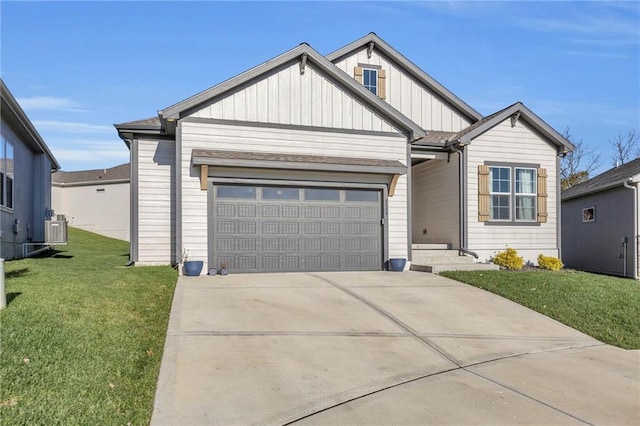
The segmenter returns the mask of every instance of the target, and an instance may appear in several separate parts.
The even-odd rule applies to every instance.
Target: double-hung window
[[[7,208],[12,209],[14,202],[14,192],[13,188],[14,176],[14,153],[12,144],[2,137],[0,145],[0,205]]]
[[[537,222],[537,169],[526,167],[498,166],[489,166],[489,221],[504,222]]]
[[[374,69],[364,68],[363,71],[363,83],[364,87],[371,91],[374,95],[378,95],[378,70]]]

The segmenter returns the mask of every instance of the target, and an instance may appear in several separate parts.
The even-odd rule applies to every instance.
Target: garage
[[[342,187],[215,184],[212,189],[213,194],[209,219],[211,259],[213,266],[225,262],[233,272],[331,271],[366,270],[381,270],[383,263],[383,192],[380,188]]]

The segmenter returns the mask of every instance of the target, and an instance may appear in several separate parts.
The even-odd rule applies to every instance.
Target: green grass
[[[177,275],[171,267],[125,267],[129,250],[129,243],[70,228],[68,246],[59,246],[53,254],[5,263],[8,307],[1,311],[0,352],[0,416],[2,424],[21,425],[31,424],[48,425],[105,424],[144,425],[149,423],[173,293]]]
[[[499,271],[447,272],[442,275],[495,293],[557,320],[603,342],[626,349],[640,349],[640,283],[633,280],[574,271],[565,270],[560,272],[542,271]]]

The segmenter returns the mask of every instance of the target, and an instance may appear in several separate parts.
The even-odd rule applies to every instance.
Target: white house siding
[[[175,224],[171,221],[175,216],[175,141],[139,139],[137,143],[138,155],[137,180],[138,206],[137,240],[138,254],[136,262],[140,264],[168,264],[174,261]]]
[[[459,184],[459,168],[458,157],[453,155],[451,161],[441,160],[431,160],[412,167],[412,238],[413,243],[449,243],[454,249],[459,247]]]
[[[556,167],[557,149],[546,141],[521,120],[512,129],[509,118],[492,129],[473,140],[467,148],[468,194],[468,249],[478,252],[481,261],[487,260],[498,252],[510,247],[514,248],[527,260],[536,263],[537,257],[540,253],[550,256],[558,256],[557,237],[557,171]],[[547,205],[548,221],[537,225],[488,225],[478,221],[478,166],[486,161],[494,161],[514,163],[536,164],[547,170]]]
[[[428,89],[413,77],[405,72],[393,62],[374,48],[371,57],[367,58],[367,47],[358,51],[334,64],[352,77],[356,66],[364,64],[379,66],[386,71],[386,101],[413,121],[428,130],[445,131],[459,131],[472,124],[444,100]]]
[[[66,185],[54,184],[52,188],[53,198],[53,208],[57,214],[64,214],[70,226],[72,226],[113,238],[129,241],[130,237],[130,186],[129,182],[117,183],[106,182],[101,184],[77,185]]]
[[[207,192],[200,189],[200,168],[191,166],[191,150],[196,149],[207,149],[336,156],[394,160],[398,160],[406,165],[406,156],[407,144],[404,136],[360,134],[324,131],[311,131],[302,129],[259,127],[220,124],[216,123],[192,122],[187,119],[181,121],[181,136],[182,216],[182,239],[183,247],[189,250],[191,259],[207,262]],[[407,184],[406,175],[400,178],[396,188],[395,196],[389,198],[389,256],[394,257],[407,257]]]
[[[300,73],[299,62],[289,66],[198,111],[190,115],[193,117],[223,119],[266,123],[270,123],[376,131],[393,132],[394,128],[319,72],[311,64],[307,64],[304,75]]]

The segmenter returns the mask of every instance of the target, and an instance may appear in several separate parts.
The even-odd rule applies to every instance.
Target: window
[[[262,199],[279,200],[299,200],[299,188],[271,187],[264,187],[262,190]]]
[[[379,191],[363,190],[347,190],[345,194],[345,202],[378,202],[379,200],[378,195]]]
[[[368,64],[359,64],[354,67],[354,76],[355,80],[381,99],[386,99],[386,70],[381,68],[380,66]]]
[[[339,201],[340,197],[339,190],[335,189],[306,189],[305,192],[304,199],[307,201]]]
[[[583,209],[582,210],[582,222],[594,222],[595,220],[595,207],[591,207]]]
[[[10,143],[3,137],[1,141],[0,152],[0,205],[11,209],[13,208],[14,192],[13,188],[14,178],[14,153],[12,144]]]
[[[378,70],[374,69],[363,68],[363,85],[374,94],[377,95],[378,93]]]
[[[236,199],[256,199],[256,187],[248,186],[240,186],[222,185],[216,186],[217,198]]]
[[[537,198],[539,195],[537,191],[537,169],[525,167],[491,166],[488,168],[489,190],[489,208],[488,217],[489,221],[520,222],[536,222],[538,218]]]

